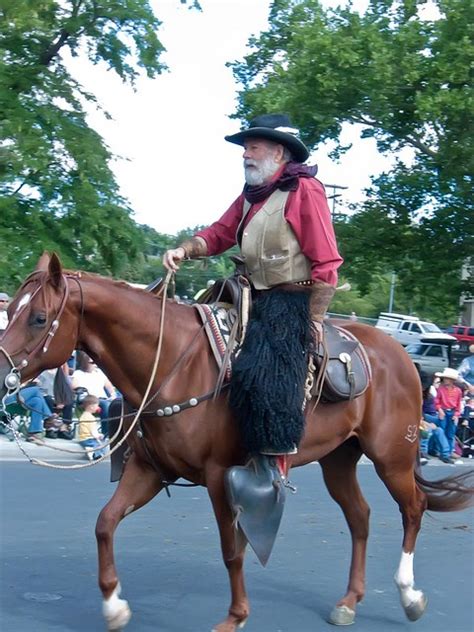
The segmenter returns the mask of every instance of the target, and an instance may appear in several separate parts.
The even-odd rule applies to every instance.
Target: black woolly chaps
[[[298,445],[304,432],[304,414],[303,410],[304,390],[308,367],[308,356],[313,346],[312,322],[310,317],[309,292],[276,289],[261,293],[254,302],[245,338],[239,353],[233,363],[229,402],[238,423],[243,444],[250,453],[265,451],[288,452]]]

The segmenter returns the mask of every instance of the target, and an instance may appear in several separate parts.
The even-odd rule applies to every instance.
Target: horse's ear
[[[47,271],[50,261],[51,256],[48,251],[44,251],[37,263],[35,270],[38,271]]]
[[[61,262],[57,254],[53,252],[51,256],[49,261],[49,265],[48,269],[50,282],[52,283],[53,287],[58,288],[60,287],[62,280],[63,271]]]

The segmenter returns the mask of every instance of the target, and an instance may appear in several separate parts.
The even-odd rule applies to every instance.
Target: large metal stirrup
[[[283,513],[286,493],[285,485],[274,458],[259,454],[255,454],[245,466],[235,466],[228,469],[225,476],[225,485],[229,501],[235,518],[234,523],[241,530],[263,566],[265,566],[270,556],[278,531]]]

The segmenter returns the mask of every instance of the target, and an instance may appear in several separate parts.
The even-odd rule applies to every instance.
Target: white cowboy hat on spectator
[[[7,293],[3,292],[0,292],[0,301],[9,301],[10,299],[10,298]]]
[[[438,377],[443,378],[447,378],[455,380],[459,379],[459,376],[458,371],[452,368],[447,367],[440,373],[438,373],[434,374]]]
[[[469,347],[469,352],[472,354],[474,354],[474,344],[471,344]]]

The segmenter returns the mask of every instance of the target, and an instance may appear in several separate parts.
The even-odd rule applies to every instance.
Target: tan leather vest
[[[242,235],[241,252],[245,262],[247,273],[255,289],[267,289],[280,284],[307,280],[311,278],[311,263],[303,253],[294,233],[284,216],[285,206],[289,193],[276,190],[249,222],[242,231],[241,227],[251,206],[246,200],[244,203],[243,216],[237,231],[237,235]]]

